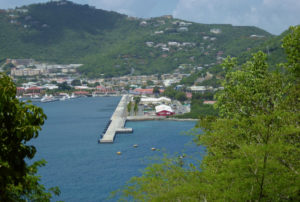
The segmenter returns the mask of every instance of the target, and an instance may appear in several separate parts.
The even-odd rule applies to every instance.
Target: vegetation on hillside
[[[0,12],[0,24],[1,28],[0,39],[0,62],[8,58],[33,58],[39,61],[43,61],[59,63],[81,63],[85,65],[80,68],[80,72],[90,77],[98,77],[102,75],[106,77],[128,74],[140,74],[169,73],[184,64],[194,67],[208,65],[212,66],[228,55],[237,56],[242,52],[261,44],[272,36],[265,31],[255,27],[209,24],[190,23],[182,20],[164,17],[153,18],[148,20],[133,18],[113,12],[96,9],[87,5],[81,5],[67,1],[51,2],[26,6],[10,11]],[[169,45],[168,42],[177,42],[181,45]],[[259,35],[264,37],[254,38],[250,35]],[[154,42],[147,46],[146,42]],[[163,49],[162,44],[164,44],[167,49]]]
[[[205,117],[201,119],[198,125],[204,133],[195,135],[195,143],[206,147],[206,154],[203,158],[200,166],[191,164],[185,165],[184,158],[164,159],[163,163],[152,165],[145,169],[142,176],[132,178],[127,185],[121,192],[125,200],[129,198],[139,201],[299,201],[300,184],[300,164],[299,160],[300,152],[299,140],[300,136],[299,120],[300,80],[300,26],[290,28],[290,34],[285,38],[283,43],[287,56],[287,63],[283,64],[284,71],[270,71],[267,62],[267,55],[260,51],[254,54],[252,58],[241,66],[238,67],[236,58],[227,58],[224,64],[226,71],[226,76],[223,82],[224,89],[217,94],[217,107],[220,117]]]

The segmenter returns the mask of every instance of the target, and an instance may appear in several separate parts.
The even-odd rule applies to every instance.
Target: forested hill
[[[286,55],[283,48],[282,47],[282,42],[283,38],[289,34],[289,30],[286,30],[286,31],[279,35],[280,36],[275,36],[270,38],[260,45],[254,48],[249,51],[242,53],[239,59],[241,63],[246,61],[250,59],[252,54],[260,50],[264,52],[268,55],[268,59],[267,57],[268,63],[272,66],[270,67],[274,67],[275,64],[286,62]]]
[[[171,15],[148,19],[141,19],[130,17],[114,12],[110,12],[85,5],[76,4],[69,1],[53,1],[47,3],[25,6],[11,10],[0,10],[0,60],[2,61],[8,58],[32,58],[39,61],[62,63],[81,63],[85,65],[79,70],[90,77],[102,74],[106,76],[124,75],[129,73],[140,74],[165,73],[170,72],[181,66],[200,66],[207,67],[215,65],[228,55],[238,56],[243,52],[253,50],[275,37],[267,32],[256,27],[215,24],[202,24],[175,19]]]

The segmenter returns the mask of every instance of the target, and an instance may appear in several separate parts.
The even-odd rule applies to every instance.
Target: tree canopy
[[[139,201],[300,201],[300,194],[300,163],[299,159],[300,153],[300,131],[299,122],[300,118],[299,109],[300,92],[299,88],[300,32],[300,26],[290,28],[291,33],[284,39],[283,43],[287,56],[287,63],[282,65],[285,71],[269,71],[269,67],[266,61],[267,57],[262,51],[253,55],[252,59],[240,66],[236,63],[236,58],[227,58],[223,65],[226,71],[226,76],[221,86],[225,88],[216,95],[217,101],[216,107],[219,111],[219,117],[202,117],[197,126],[201,128],[204,133],[195,135],[195,142],[199,145],[205,146],[206,152],[199,166],[195,165],[182,166],[177,159],[165,159],[163,164],[154,164],[145,169],[142,176],[133,178],[122,191],[124,199],[131,197]]]
[[[33,159],[36,152],[36,147],[27,144],[32,138],[37,138],[46,117],[42,109],[29,103],[20,102],[16,97],[16,87],[10,78],[4,74],[0,74],[0,121],[1,125],[0,134],[0,201],[49,201],[52,195],[52,193],[58,195],[59,191],[58,187],[47,189],[39,183],[40,177],[35,175],[38,167],[45,165],[45,160],[37,161],[30,165],[29,166],[25,159]]]

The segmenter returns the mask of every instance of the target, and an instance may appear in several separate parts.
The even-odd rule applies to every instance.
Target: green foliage
[[[71,86],[68,85],[67,82],[63,82],[63,83],[58,84],[58,90],[67,91],[71,90],[72,89]]]
[[[212,92],[207,92],[203,94],[199,93],[193,93],[191,104],[191,111],[188,113],[180,115],[177,115],[178,118],[188,118],[199,119],[200,117],[213,116],[218,116],[218,109],[214,108],[214,106],[209,104],[203,104],[203,101],[208,100],[213,100],[214,96],[214,93]]]
[[[45,160],[35,162],[33,165],[28,166],[25,160],[27,158],[32,160],[36,152],[35,146],[29,146],[28,143],[32,138],[37,138],[46,117],[42,109],[28,103],[20,102],[16,97],[16,87],[9,77],[3,74],[0,74],[0,121],[1,125],[0,136],[0,201],[49,201],[53,193],[57,195],[59,194],[58,188],[52,188],[47,190],[43,185],[39,184],[40,177],[35,175],[38,167],[45,165]]]
[[[141,100],[141,97],[140,96],[136,96],[132,99],[134,99],[135,103],[139,104]]]
[[[184,160],[180,158],[172,158],[172,159],[165,157],[162,163],[153,164],[145,169],[141,177],[134,177],[128,182],[127,189],[121,190],[113,194],[115,195],[119,192],[122,193],[122,198],[121,196],[120,201],[128,201],[129,198],[133,197],[137,201],[154,201],[158,202],[163,201],[200,201],[202,198],[200,194],[201,192],[201,176],[197,170],[193,165],[184,166],[183,164]],[[195,198],[196,195],[200,196]]]
[[[177,91],[175,90],[173,86],[170,86],[166,88],[163,94],[165,95],[163,96],[166,96],[172,99],[175,99]]]
[[[182,91],[178,92],[177,93],[175,97],[176,99],[177,100],[182,102],[187,100],[187,98],[185,92],[180,92]]]
[[[156,85],[153,89],[153,94],[160,94],[160,88],[157,86]]]
[[[147,80],[147,85],[149,86],[154,85],[154,82],[151,80]]]
[[[217,93],[217,108],[219,112],[219,117],[204,117],[200,119],[198,126],[203,130],[203,134],[195,135],[195,143],[206,147],[206,154],[201,162],[201,166],[195,170],[193,166],[183,168],[179,165],[173,164],[168,160],[161,164],[155,164],[149,167],[144,171],[142,176],[133,178],[123,190],[123,197],[131,197],[140,201],[300,201],[300,183],[300,163],[299,159],[300,153],[299,102],[300,98],[299,81],[299,42],[300,27],[294,27],[284,41],[284,46],[286,50],[288,63],[284,64],[285,71],[270,71],[266,60],[266,56],[262,51],[253,55],[252,59],[241,66],[237,65],[236,59],[227,58],[224,64],[226,71],[226,76],[223,82],[224,90]]]
[[[73,81],[72,79],[71,85],[74,86],[81,86],[81,81],[78,79],[74,79]]]
[[[135,102],[134,107],[134,111],[135,115],[137,115],[138,109],[138,104],[139,103]]]
[[[132,107],[132,102],[130,101],[127,105],[127,111],[129,115],[130,115]]]

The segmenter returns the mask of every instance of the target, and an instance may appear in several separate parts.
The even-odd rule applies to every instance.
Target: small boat
[[[153,148],[150,149],[153,151],[155,151],[157,149],[153,147]]]
[[[73,92],[72,95],[69,97],[72,99],[77,98],[77,97]]]
[[[41,98],[41,102],[51,102],[59,100],[51,95],[49,96],[48,97],[47,93],[45,96]]]
[[[133,147],[136,148],[138,147],[138,144],[134,144]]]
[[[123,154],[119,151],[116,153],[119,155]]]
[[[41,100],[41,96],[40,98],[39,96],[35,94],[36,95],[32,95],[30,99],[32,100],[30,101],[36,102]]]
[[[62,97],[58,100],[63,101],[70,99],[70,96],[68,94],[64,94],[63,97]]]

